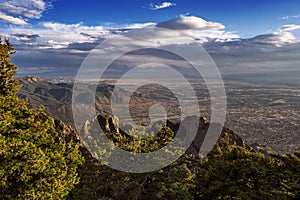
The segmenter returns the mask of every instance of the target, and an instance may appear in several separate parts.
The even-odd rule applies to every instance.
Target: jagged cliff
[[[102,115],[98,115],[97,118],[85,122],[83,128],[82,126],[81,135],[84,137],[96,137],[100,133],[95,132],[97,124],[98,123],[104,132],[111,133],[117,133],[126,134],[126,132],[121,129],[120,130],[119,121],[116,116],[108,115],[104,116]],[[199,124],[196,135],[191,145],[187,150],[186,153],[192,154],[196,157],[199,157],[199,152],[205,136],[206,136],[210,124],[207,119],[203,117],[199,117]],[[254,151],[254,149],[245,143],[241,137],[233,131],[226,127],[223,127],[221,137],[225,137],[225,134],[229,136],[229,144],[234,144],[242,147],[250,151]],[[188,127],[190,127],[190,121],[197,116],[187,117],[181,122],[178,120],[167,120],[166,125],[168,127],[175,133],[178,131],[180,125],[183,125],[183,132],[188,132]]]

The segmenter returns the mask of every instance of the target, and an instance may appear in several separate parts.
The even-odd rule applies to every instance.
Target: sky
[[[296,0],[289,0],[285,1],[279,0],[266,0],[262,1],[258,0],[239,0],[221,1],[212,0],[208,1],[198,0],[154,1],[142,0],[136,0],[124,1],[120,0],[100,1],[95,0],[79,1],[59,0],[53,4],[55,5],[54,9],[48,11],[46,15],[42,18],[46,21],[58,21],[64,23],[75,23],[82,22],[87,25],[110,25],[114,26],[129,24],[151,22],[159,22],[178,17],[181,15],[194,15],[210,21],[216,21],[225,24],[229,30],[238,32],[243,37],[252,37],[259,34],[274,30],[287,23],[295,23],[300,20],[292,17],[300,14],[300,2]]]
[[[300,53],[300,0],[240,0],[222,1],[212,0],[208,1],[192,0],[127,0],[87,0],[83,1],[59,0],[0,0],[0,35],[11,39],[18,53],[12,59],[18,65],[20,74],[35,74],[57,76],[73,76],[76,71],[90,50],[102,41],[114,35],[123,33],[129,30],[142,28],[149,26],[171,29],[186,33],[198,43],[206,48],[225,76],[234,77],[237,70],[242,74],[253,74],[260,73],[267,75],[275,72],[279,73],[294,74],[300,72]],[[270,71],[270,65],[274,68]]]

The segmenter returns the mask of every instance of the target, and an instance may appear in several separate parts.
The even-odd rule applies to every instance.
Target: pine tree
[[[17,73],[16,70],[16,66],[11,63],[10,58],[15,52],[12,45],[7,38],[6,40],[5,38],[4,43],[0,37],[0,47],[1,45],[0,52],[0,60],[1,64],[0,73],[0,95],[7,97],[13,97],[15,96],[18,89],[18,85],[14,79],[13,80],[13,76]]]
[[[67,195],[69,192],[79,180],[77,176],[77,166],[82,163],[83,159],[79,151],[78,144],[71,140],[67,141],[62,139],[60,135],[55,131],[53,119],[43,114],[42,110],[37,111],[27,107],[27,100],[19,101],[17,97],[17,93],[20,86],[13,77],[16,73],[17,67],[11,63],[10,56],[15,53],[11,43],[6,38],[4,41],[0,38],[0,108],[0,199],[60,199]]]

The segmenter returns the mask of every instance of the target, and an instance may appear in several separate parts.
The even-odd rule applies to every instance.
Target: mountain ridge
[[[74,123],[72,119],[72,91],[73,83],[54,83],[48,82],[36,77],[28,76],[19,78],[18,80],[22,86],[18,94],[19,98],[28,98],[28,105],[38,109],[41,105],[45,106],[45,113],[49,115],[55,119],[57,123],[64,122],[74,130]],[[110,131],[104,127],[111,127],[111,130],[115,131],[119,129],[119,124],[112,123],[117,116],[113,116],[109,107],[110,105],[110,99],[114,86],[102,84],[101,88],[97,88],[96,95],[96,105],[98,113],[97,113],[100,125],[106,131]],[[230,143],[234,143],[245,148],[250,151],[260,152],[267,156],[271,153],[276,153],[271,148],[266,146],[257,144],[249,145],[237,134],[228,127],[223,127],[221,135],[224,136],[224,132],[228,132],[231,139]],[[206,134],[209,124],[208,120],[200,116],[199,121],[200,123],[198,129],[197,135],[188,152],[196,156],[198,155],[200,147]],[[181,122],[179,119],[174,118],[166,121],[166,125],[171,128],[173,132],[177,132]],[[183,121],[188,124],[187,120]]]

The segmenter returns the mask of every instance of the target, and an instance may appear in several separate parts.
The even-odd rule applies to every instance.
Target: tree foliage
[[[259,153],[251,152],[244,148],[231,143],[229,135],[225,133],[207,157],[202,159],[197,159],[190,155],[184,155],[171,165],[160,170],[149,173],[141,174],[131,174],[110,169],[91,157],[86,151],[86,164],[80,168],[81,183],[68,195],[69,199],[132,199],[168,199],[184,199],[249,199],[299,199],[300,175],[300,154],[296,153],[292,156],[273,155],[270,159]],[[144,152],[160,147],[165,144],[163,141],[158,147],[156,143],[146,143],[142,149],[138,148],[142,141],[132,138],[131,141],[126,137],[125,143],[119,144],[122,148]],[[169,129],[162,129],[162,134],[156,134],[164,137],[165,142],[174,137],[174,133]],[[121,142],[119,133],[114,136],[115,142]]]
[[[76,170],[78,165],[83,161],[77,144],[71,140],[68,141],[61,139],[60,135],[55,131],[53,119],[43,114],[42,110],[36,111],[27,107],[27,101],[19,101],[16,95],[20,84],[12,77],[16,74],[16,66],[11,63],[10,57],[14,52],[12,45],[9,41],[0,39],[0,54],[1,58],[0,69],[0,162],[0,199],[60,199],[67,195],[77,182],[79,181]]]
[[[266,158],[263,154],[248,151],[244,148],[233,145],[229,145],[225,134],[225,138],[221,138],[219,142],[215,147],[206,160],[202,161],[197,168],[195,199],[299,199],[300,173],[300,165],[299,154],[296,153],[296,156],[290,156],[274,155],[270,158]]]
[[[136,174],[117,171],[109,168],[90,156],[88,152],[85,152],[86,164],[79,169],[81,181],[69,195],[69,199],[98,199],[105,198],[131,200],[132,199],[143,199],[147,200],[158,199],[180,199],[184,200],[193,198],[194,177],[195,172],[193,172],[195,160],[191,155],[185,155],[183,156],[171,165],[160,170],[148,173]],[[115,133],[112,137],[115,144],[121,148],[137,153],[144,152],[150,152],[158,149],[169,143],[174,137],[174,133],[171,129],[166,127],[161,129],[157,135],[151,137],[140,139],[142,138],[126,136],[120,133]],[[131,135],[135,132],[140,131],[139,135],[147,134],[143,128],[136,129],[131,129]],[[85,196],[80,194],[85,194]]]

